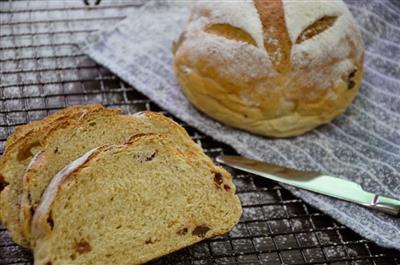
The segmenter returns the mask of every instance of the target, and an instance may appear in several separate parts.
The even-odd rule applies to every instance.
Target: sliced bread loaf
[[[42,147],[43,138],[51,131],[58,126],[68,120],[79,120],[88,113],[102,111],[111,112],[98,105],[92,106],[76,106],[64,109],[40,121],[37,121],[17,128],[13,134],[8,139],[5,150],[0,160],[0,218],[5,227],[9,230],[14,241],[19,244],[25,246],[29,245],[22,235],[19,223],[19,213],[20,195],[22,191],[22,180],[25,170],[33,155],[39,151]]]
[[[175,141],[177,148],[188,157],[193,153],[202,154],[201,148],[192,141],[184,129],[176,123],[160,114],[147,112],[136,115],[104,115],[95,113],[87,115],[78,122],[72,121],[68,124],[64,126],[60,126],[54,130],[46,137],[43,149],[32,161],[23,178],[24,182],[21,200],[20,220],[24,237],[30,240],[31,219],[36,207],[40,203],[42,195],[47,186],[55,174],[70,162],[78,158],[91,149],[106,144],[124,144],[130,136],[143,133],[163,133],[170,134]],[[206,163],[211,163],[204,154],[201,156]]]
[[[241,207],[230,175],[222,168],[212,165],[211,160],[204,164],[204,154],[193,153],[189,156],[182,153],[176,146],[179,142],[171,135],[144,134],[135,137],[125,145],[104,146],[93,150],[71,163],[52,179],[43,196],[42,200],[33,217],[32,230],[35,265],[83,264],[88,265],[123,264],[140,264],[195,243],[203,239],[228,232],[239,220],[241,213]]]

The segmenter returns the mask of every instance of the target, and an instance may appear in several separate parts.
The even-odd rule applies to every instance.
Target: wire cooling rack
[[[102,103],[106,106],[120,108],[129,113],[145,110],[164,112],[147,98],[122,81],[110,72],[81,53],[76,43],[82,40],[92,31],[113,25],[128,15],[130,11],[142,5],[146,1],[87,0],[61,1],[0,1],[0,65],[1,69],[0,96],[0,153],[7,137],[19,125],[42,118],[55,111],[74,104]],[[320,264],[349,264],[400,265],[400,252],[382,248],[356,234],[294,196],[274,183],[252,175],[230,170],[234,177],[244,212],[240,222],[228,235],[205,241],[153,262],[152,264]],[[6,230],[0,226],[0,264],[32,264],[32,256],[29,250],[21,248],[12,242]],[[181,122],[195,141],[201,144],[207,154],[213,158],[221,154],[235,154],[234,150],[202,134]]]

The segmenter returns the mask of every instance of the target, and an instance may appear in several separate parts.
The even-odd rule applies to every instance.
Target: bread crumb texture
[[[22,126],[17,127],[13,134],[9,136],[6,142],[4,151],[0,161],[0,218],[3,224],[9,231],[11,236],[16,243],[28,247],[30,242],[23,236],[21,227],[19,221],[20,197],[23,187],[23,176],[27,167],[34,156],[42,150],[44,138],[52,131],[57,128],[62,127],[70,121],[83,119],[87,115],[92,112],[116,112],[113,110],[105,110],[102,106],[98,105],[83,106],[77,105],[57,112],[41,120],[32,122]]]
[[[118,113],[100,112],[96,112],[87,115],[78,121],[70,121],[68,125],[56,128],[46,137],[41,161],[33,163],[26,171],[23,177],[24,187],[21,197],[20,224],[23,228],[22,230],[24,237],[30,240],[30,230],[32,216],[40,202],[43,194],[52,178],[61,170],[72,161],[77,159],[90,150],[99,146],[107,144],[122,144],[144,133],[161,133],[170,134],[174,140],[178,150],[189,157],[193,153],[198,153],[202,152],[201,148],[192,141],[184,129],[173,121],[158,113],[146,112],[135,115],[122,115]],[[205,163],[211,163],[207,157],[201,156]],[[145,159],[151,160],[153,154],[149,154]]]
[[[210,163],[205,163],[205,155],[200,152],[187,156],[176,147],[175,139],[169,134],[143,134],[122,145],[112,145],[96,149],[71,172],[54,178],[46,191],[33,219],[32,234],[35,241],[34,253],[36,265],[81,264],[140,264],[210,237],[228,232],[239,220],[241,213],[241,207],[230,175],[225,170]],[[222,187],[229,186],[228,190]]]

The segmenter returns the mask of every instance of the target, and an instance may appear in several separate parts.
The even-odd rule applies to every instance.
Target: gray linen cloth
[[[355,181],[370,191],[400,199],[400,14],[400,6],[393,1],[371,0],[346,1],[360,26],[366,46],[365,63],[365,77],[360,91],[351,107],[342,115],[329,124],[314,130],[302,136],[291,139],[269,139],[224,126],[200,113],[190,104],[182,93],[173,74],[171,44],[178,37],[188,17],[190,9],[187,1],[151,1],[112,28],[92,35],[81,47],[89,56],[115,73],[138,90],[174,115],[208,135],[235,148],[240,155],[300,169],[315,170]],[[348,203],[292,188],[286,187],[303,200],[326,213],[363,236],[383,246],[400,249],[400,218],[395,218]]]

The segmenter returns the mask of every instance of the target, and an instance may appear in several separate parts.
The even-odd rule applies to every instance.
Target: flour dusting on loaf
[[[298,135],[330,121],[345,110],[359,89],[363,73],[363,60],[364,48],[360,32],[350,12],[342,0],[325,1],[256,0],[252,1],[200,1],[195,4],[188,22],[181,36],[174,47],[174,69],[184,93],[197,108],[223,123],[259,134],[270,136],[291,136]]]
[[[357,60],[361,59],[363,52],[363,45],[360,33],[357,28],[353,17],[345,5],[341,0],[325,1],[297,1],[283,0],[286,17],[286,21],[289,34],[293,43],[295,43],[297,38],[305,29],[316,21],[325,17],[336,17],[334,24],[318,35],[318,37],[309,39],[299,44],[294,44],[292,52],[292,62],[299,66],[309,64],[308,66],[320,65],[332,59],[339,59],[347,57],[351,52],[355,52]],[[344,66],[341,72],[348,72],[348,67]],[[333,79],[337,79],[337,75],[333,75]],[[352,36],[354,34],[358,35],[356,37]],[[358,46],[358,50],[353,48]]]
[[[258,47],[264,48],[263,30],[262,25],[258,16],[258,12],[254,4],[254,0],[246,0],[234,3],[227,1],[199,1],[195,3],[195,7],[192,18],[193,23],[199,30],[203,29],[204,25],[211,24],[229,24],[248,32],[256,42]],[[203,18],[202,20],[195,22],[198,18]],[[207,13],[207,19],[203,16]],[[191,30],[187,31],[190,35]],[[244,16],[247,19],[243,19]]]
[[[208,56],[220,65],[219,71],[224,75],[232,75],[239,72],[244,73],[243,78],[259,78],[269,74],[270,71],[274,72],[271,62],[264,48],[264,44],[262,26],[253,2],[254,1],[247,1],[232,3],[224,1],[215,1],[213,2],[203,1],[196,2],[192,18],[185,33],[187,49],[195,51],[189,55],[194,62],[202,57]],[[249,45],[245,42],[229,40],[218,35],[208,33],[204,31],[207,25],[228,24],[243,30],[251,35],[258,46]],[[245,59],[250,57],[255,59],[252,62]],[[250,19],[243,19],[245,17]]]

